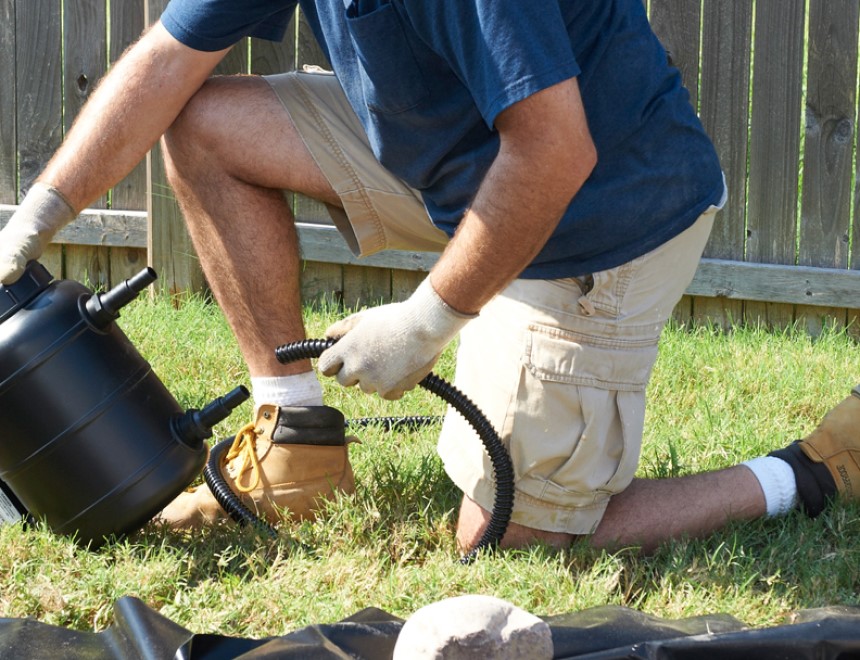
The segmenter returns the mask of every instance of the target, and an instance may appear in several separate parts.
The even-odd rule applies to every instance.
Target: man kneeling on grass
[[[778,514],[796,505],[815,516],[836,493],[857,498],[860,402],[856,392],[833,410],[810,437],[772,455],[717,472],[666,480],[635,479],[643,430],[646,390],[662,329],[693,276],[726,191],[718,158],[646,17],[641,0],[529,0],[301,0],[299,4],[334,70],[210,78],[213,68],[244,37],[281,40],[297,5],[292,0],[171,0],[162,16],[113,67],[0,237],[0,280],[14,282],[28,259],[37,259],[58,229],[123,177],[163,135],[167,170],[207,279],[230,324],[250,371],[256,417],[239,433],[222,471],[248,504],[274,520],[285,507],[296,517],[316,516],[319,498],[355,489],[341,414],[323,405],[320,383],[307,360],[282,366],[274,357],[274,346],[304,338],[299,295],[300,262],[294,221],[284,190],[324,201],[348,245],[360,256],[388,248],[441,252],[435,267],[408,300],[367,310],[332,326],[327,333],[341,340],[319,358],[322,373],[386,398],[398,398],[429,372],[442,349],[459,333],[461,338],[455,384],[479,405],[511,451],[516,479],[515,508],[503,545],[520,546],[537,541],[563,546],[584,534],[597,546],[641,544],[646,550],[669,538],[707,534],[731,520]],[[492,474],[479,439],[457,414],[444,422],[438,447],[449,475],[464,492],[456,535],[462,548],[472,547],[486,527],[494,495]],[[160,515],[167,525],[187,528],[224,516],[207,487],[183,494]]]

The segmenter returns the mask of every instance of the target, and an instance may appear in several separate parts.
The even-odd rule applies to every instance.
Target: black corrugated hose
[[[483,414],[467,396],[445,380],[432,373],[419,382],[420,386],[441,398],[462,415],[478,434],[485,447],[493,468],[496,485],[496,494],[489,522],[480,540],[460,561],[465,564],[471,563],[482,549],[495,548],[505,534],[512,513],[514,493],[513,480],[513,468],[510,456],[495,430]],[[227,439],[214,446],[204,470],[204,479],[218,502],[236,522],[241,525],[250,524],[275,538],[276,532],[272,527],[244,505],[224,480],[219,467],[221,456],[233,439]],[[329,339],[311,339],[283,345],[275,349],[276,358],[284,364],[303,359],[317,358],[336,341]],[[367,425],[379,420],[388,428],[419,425],[435,419],[431,417],[417,417],[395,418],[385,417],[381,418],[364,418],[352,421]]]

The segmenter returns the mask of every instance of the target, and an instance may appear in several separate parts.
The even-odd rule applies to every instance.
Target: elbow
[[[598,153],[596,147],[591,139],[589,139],[584,149],[582,149],[579,160],[578,173],[580,181],[580,186],[589,178],[596,167],[598,162]]]
[[[580,133],[572,136],[572,141],[575,146],[573,149],[577,163],[576,169],[582,184],[588,178],[596,167],[598,160],[598,155],[597,148],[590,133],[587,129],[581,129]]]
[[[574,197],[591,175],[598,163],[598,154],[595,144],[589,139],[579,141],[575,148],[568,150],[565,158],[566,162],[561,171],[565,172],[565,184],[570,200]]]

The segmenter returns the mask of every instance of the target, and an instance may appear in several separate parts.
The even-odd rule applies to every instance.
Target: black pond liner
[[[75,631],[26,619],[0,619],[0,657],[21,660],[170,660],[217,660],[277,658],[281,660],[333,659],[383,660],[391,657],[403,620],[377,608],[366,608],[343,620],[333,623],[311,625],[282,636],[254,639],[208,634],[193,634],[130,596],[115,601],[113,625],[99,633]],[[552,632],[555,659],[600,660],[630,659],[657,660],[703,659],[714,660],[846,660],[860,657],[860,607],[831,607],[798,611],[786,625],[752,629],[731,616],[716,614],[677,620],[663,619],[622,607],[604,606],[567,614],[544,617]]]

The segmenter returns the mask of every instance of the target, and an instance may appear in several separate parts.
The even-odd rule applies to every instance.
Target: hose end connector
[[[249,398],[250,394],[249,390],[243,386],[239,386],[227,394],[216,399],[200,410],[190,409],[185,413],[173,418],[173,430],[176,437],[185,444],[195,448],[201,446],[202,442],[212,436],[214,426],[228,417],[234,409]]]
[[[85,309],[91,323],[98,328],[104,328],[119,317],[119,310],[138,296],[142,291],[156,280],[157,276],[154,269],[147,267],[134,276],[125,280],[105,293],[91,296],[86,302]]]

